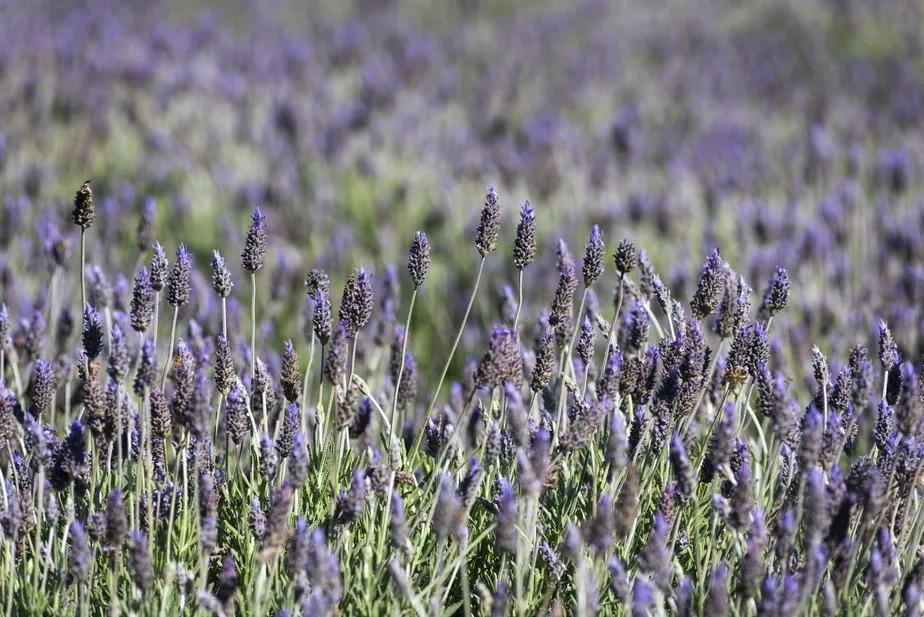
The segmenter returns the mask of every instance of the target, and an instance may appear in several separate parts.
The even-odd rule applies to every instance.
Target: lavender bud
[[[764,293],[761,305],[759,310],[759,314],[762,319],[769,319],[787,307],[789,297],[790,285],[787,270],[781,266],[777,266],[775,273],[769,283],[767,288]]]
[[[110,556],[110,563],[114,564],[118,554],[121,552],[122,545],[128,530],[128,523],[124,505],[120,491],[116,489],[110,492],[107,502],[105,546]]]
[[[262,540],[266,532],[266,527],[267,523],[266,518],[258,497],[252,497],[250,511],[248,519],[248,527],[256,540]]]
[[[425,232],[419,231],[415,234],[410,246],[407,266],[410,277],[416,288],[420,287],[425,280],[428,274],[431,262],[431,248]]]
[[[511,383],[518,386],[522,381],[522,360],[517,333],[508,327],[501,325],[495,325],[487,349],[478,366],[475,381],[477,387],[492,389],[496,387],[500,387],[505,383]]]
[[[878,351],[880,362],[884,370],[890,370],[896,363],[898,359],[898,352],[897,345],[885,321],[880,320],[879,325],[879,336]]]
[[[266,529],[262,537],[260,548],[256,558],[262,563],[269,563],[275,556],[283,545],[288,535],[288,519],[290,511],[293,493],[292,488],[289,484],[283,483],[280,487],[274,490],[271,498],[269,515],[266,519]]]
[[[251,223],[246,235],[241,255],[242,263],[243,268],[251,273],[255,273],[264,263],[266,248],[266,220],[259,208],[255,208],[251,218]]]
[[[499,232],[500,222],[500,208],[497,194],[494,188],[489,186],[487,190],[483,207],[481,211],[480,220],[476,233],[475,246],[483,258],[496,249]]]
[[[81,523],[75,520],[70,525],[70,547],[68,555],[68,565],[71,576],[80,584],[84,583],[88,578],[90,570],[92,557],[88,538]]]
[[[170,410],[163,392],[157,387],[151,389],[149,397],[152,434],[162,439],[168,437],[172,431],[172,419]]]
[[[137,332],[145,332],[150,326],[153,318],[154,302],[154,290],[151,283],[151,278],[150,271],[146,268],[141,268],[134,278],[133,290],[130,308],[131,328]]]
[[[367,482],[365,473],[361,468],[354,471],[350,487],[346,493],[341,493],[338,497],[336,509],[334,516],[336,524],[341,525],[348,525],[359,519],[365,510],[367,489]]]
[[[217,525],[218,497],[215,486],[215,482],[210,474],[201,474],[199,484],[199,533],[201,551],[207,555],[214,552],[217,542]]]
[[[630,310],[627,317],[626,351],[631,354],[639,352],[647,347],[650,327],[649,317],[642,303],[636,302]]]
[[[433,515],[433,527],[439,543],[451,536],[457,540],[462,541],[467,535],[467,522],[464,508],[457,494],[451,478],[445,473],[441,475],[436,504]]]
[[[735,470],[735,484],[732,489],[730,504],[731,508],[729,521],[731,528],[741,533],[751,525],[751,510],[754,504],[752,489],[752,480],[749,461],[745,458]]]
[[[651,585],[645,576],[636,576],[632,590],[631,607],[631,613],[632,617],[647,617],[653,614],[654,608],[656,603],[655,594],[655,590]]]
[[[329,294],[326,290],[320,290],[316,295],[316,305],[312,319],[313,323],[314,333],[321,343],[322,346],[327,344],[330,339],[332,331],[332,312]]]
[[[822,415],[812,403],[803,418],[802,427],[802,433],[798,455],[799,467],[802,469],[807,469],[817,464],[820,459],[822,446],[822,440],[824,428]]]
[[[707,451],[701,471],[701,480],[707,482],[711,481],[716,471],[723,471],[730,476],[729,462],[735,446],[734,438],[735,428],[735,410],[734,403],[728,402],[721,411],[722,415],[710,438]]]
[[[287,406],[282,426],[277,438],[275,446],[281,458],[288,458],[293,449],[295,437],[301,424],[299,406],[295,403],[291,403]]]
[[[103,335],[102,328],[98,312],[88,304],[84,308],[84,313],[82,339],[83,350],[86,356],[87,360],[91,362],[97,358],[102,351],[102,341]]]
[[[630,586],[628,576],[625,567],[620,559],[614,555],[608,560],[607,567],[609,574],[609,587],[615,597],[624,604],[630,601]]]
[[[689,459],[683,443],[678,434],[674,434],[670,444],[669,455],[670,461],[680,494],[685,502],[691,496],[696,483],[695,472]]]
[[[825,490],[824,479],[820,469],[817,465],[810,468],[806,475],[803,497],[803,507],[804,511],[803,522],[803,532],[808,543],[817,542],[823,537],[830,523],[830,516],[828,498]]]
[[[497,518],[495,526],[495,535],[498,548],[512,555],[516,555],[518,540],[518,532],[516,528],[518,521],[518,507],[515,493],[509,482],[501,477],[498,481],[499,488],[495,500],[497,511]]]
[[[121,327],[118,322],[114,322],[111,329],[110,342],[110,351],[108,361],[107,372],[113,380],[121,383],[124,378],[127,374],[130,368],[130,359],[124,334]]]
[[[293,448],[288,460],[287,471],[287,480],[296,490],[301,488],[305,483],[309,475],[310,454],[307,447],[306,437],[302,431],[297,431],[293,440]]]
[[[391,542],[396,549],[409,553],[413,549],[409,539],[409,531],[408,524],[406,519],[403,501],[398,491],[394,491],[391,496],[390,509],[389,531]]]
[[[297,402],[301,395],[302,382],[301,378],[299,357],[293,345],[291,340],[286,340],[284,347],[284,352],[282,368],[280,376],[280,380],[285,398],[291,402]]]
[[[543,541],[539,545],[538,550],[539,554],[542,558],[553,578],[557,581],[561,579],[565,572],[565,566],[557,554],[547,542]]]
[[[176,261],[167,281],[167,299],[170,305],[177,307],[185,305],[189,301],[190,297],[191,288],[190,284],[192,271],[192,256],[184,244],[180,244],[176,253]]]
[[[259,447],[259,471],[262,477],[268,482],[272,483],[275,479],[278,468],[278,456],[271,437],[265,433],[261,437]]]
[[[637,558],[639,569],[644,572],[651,575],[653,582],[664,591],[668,590],[671,573],[671,552],[667,545],[668,541],[669,526],[661,512],[655,512],[652,527],[648,540],[644,548],[639,554]]]
[[[141,217],[140,215],[137,230],[137,246],[138,250],[144,253],[154,240],[155,210],[155,200],[148,196],[143,203]]]
[[[215,383],[220,393],[227,394],[236,380],[236,377],[231,347],[227,339],[224,335],[219,334],[217,338],[215,351],[214,376]]]
[[[167,258],[163,246],[157,241],[153,246],[153,254],[150,268],[151,284],[152,288],[155,292],[159,292],[164,288],[169,276],[168,271],[169,267]]]
[[[95,218],[95,213],[93,195],[91,184],[91,180],[87,179],[81,186],[75,194],[74,203],[74,207],[72,213],[72,217],[74,224],[80,227],[84,230],[88,229],[93,223]]]
[[[339,318],[346,327],[348,336],[352,338],[366,325],[372,313],[375,301],[372,286],[372,278],[369,272],[360,266],[348,279],[343,291],[339,313]]]
[[[0,382],[0,441],[5,440],[9,440],[15,437],[18,431],[19,424],[16,418],[15,411],[18,405],[14,394],[8,390]]]
[[[691,576],[686,575],[682,577],[675,590],[675,603],[677,611],[675,617],[691,617],[695,614],[693,609],[694,593],[693,584]]]
[[[247,412],[246,394],[236,383],[232,385],[228,394],[226,414],[226,429],[233,442],[237,445],[241,445],[246,437],[250,434],[251,427]]]
[[[627,470],[626,476],[619,494],[616,506],[616,533],[623,537],[628,534],[636,517],[639,505],[639,482],[640,480],[638,467],[634,464],[630,464]]]
[[[585,255],[583,260],[582,271],[585,286],[590,287],[602,274],[604,270],[604,245],[601,232],[598,225],[594,225],[591,230],[590,237],[585,249]]]
[[[50,409],[55,399],[55,392],[57,388],[57,377],[52,363],[41,359],[34,361],[29,388],[32,410],[35,415],[39,416]]]
[[[634,269],[637,258],[637,250],[633,243],[627,239],[623,239],[619,243],[613,256],[617,272],[622,276],[628,275]]]
[[[468,470],[458,486],[457,491],[460,500],[464,508],[470,508],[477,494],[482,472],[476,459],[472,458],[469,462]]]
[[[535,353],[536,357],[530,384],[531,392],[538,393],[550,385],[554,369],[555,360],[554,357],[554,343],[551,331],[546,330],[539,340]]]
[[[717,247],[708,257],[702,268],[697,288],[691,303],[691,309],[695,318],[702,320],[709,315],[718,307],[725,289],[725,283],[727,275],[727,265],[721,257]]]
[[[525,201],[520,212],[520,217],[516,231],[516,236],[513,254],[513,262],[516,268],[521,271],[534,261],[536,254],[536,223],[534,211],[529,201]]]
[[[581,332],[575,350],[577,354],[581,359],[585,367],[585,371],[588,370],[595,351],[595,330],[593,325],[589,318],[585,316],[584,320],[581,327]]]
[[[297,517],[295,525],[295,531],[286,551],[284,562],[286,570],[290,576],[296,578],[302,572],[307,561],[310,550],[310,536],[307,521],[301,517]]]
[[[606,364],[603,371],[603,375],[599,378],[596,384],[597,399],[608,398],[612,400],[616,400],[619,390],[619,384],[622,372],[623,359],[622,353],[614,340],[610,345],[606,357]]]
[[[559,276],[559,280],[551,306],[551,313],[549,319],[550,323],[556,330],[566,323],[572,314],[573,308],[573,297],[576,289],[577,283],[573,264],[569,261],[565,261],[562,265]]]
[[[728,567],[723,561],[711,572],[708,583],[708,590],[704,606],[704,614],[714,617],[726,617],[729,613],[729,601],[727,585],[728,581]]]
[[[231,275],[225,260],[217,250],[214,250],[211,262],[213,288],[221,298],[226,298],[230,295],[233,284],[231,279]]]
[[[145,536],[137,530],[133,530],[130,534],[129,541],[129,547],[127,565],[133,584],[143,593],[147,592],[153,587],[154,579],[154,572],[148,547],[148,542]]]

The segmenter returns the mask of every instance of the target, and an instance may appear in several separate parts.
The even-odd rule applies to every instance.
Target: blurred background
[[[282,2],[65,2],[0,0],[0,278],[2,298],[19,315],[41,304],[50,272],[49,242],[76,243],[69,215],[74,192],[84,179],[93,178],[99,218],[89,245],[89,259],[111,274],[114,293],[128,294],[127,278],[149,251],[136,232],[146,199],[155,200],[155,235],[170,251],[185,241],[197,256],[198,285],[207,285],[210,251],[217,247],[235,264],[249,214],[258,205],[269,217],[271,274],[260,277],[265,336],[278,340],[298,336],[304,274],[313,266],[330,270],[336,297],[345,275],[359,264],[373,269],[381,286],[399,280],[406,299],[405,252],[415,229],[427,231],[434,248],[434,271],[416,311],[415,340],[420,364],[450,343],[478,264],[472,234],[487,184],[498,188],[505,218],[499,255],[491,257],[474,322],[485,326],[501,318],[516,278],[509,256],[519,207],[528,198],[537,212],[541,262],[526,274],[527,324],[532,324],[554,290],[555,245],[561,237],[579,257],[591,224],[600,224],[609,247],[627,236],[643,247],[678,299],[689,300],[703,256],[715,245],[759,294],[778,263],[791,269],[794,304],[775,333],[801,356],[818,339],[840,352],[869,337],[876,318],[887,318],[909,357],[919,353],[921,323],[912,309],[924,300],[919,236],[924,222],[919,173],[923,159],[924,77],[922,2],[854,0],[581,2]],[[248,302],[240,267],[234,314]],[[189,309],[202,324],[216,317],[212,306]],[[610,286],[599,290],[599,303],[610,306]]]

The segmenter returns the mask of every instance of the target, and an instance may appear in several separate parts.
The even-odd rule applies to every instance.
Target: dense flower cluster
[[[50,18],[27,6],[0,8],[10,27],[0,47],[0,192],[0,605],[5,614],[422,615],[920,615],[924,609],[924,317],[924,222],[918,166],[923,141],[906,128],[924,121],[922,50],[899,35],[876,47],[869,38],[905,31],[889,6],[844,4],[842,16],[755,0],[726,21],[722,1],[678,12],[665,24],[622,4],[588,0],[483,24],[451,3],[461,35],[409,26],[405,3],[377,3],[341,20],[309,8],[312,36],[264,22],[242,39],[215,14],[183,26],[136,7],[103,4]],[[625,76],[625,90],[607,99],[615,72]]]

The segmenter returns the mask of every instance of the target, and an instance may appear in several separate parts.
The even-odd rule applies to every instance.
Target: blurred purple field
[[[555,2],[387,0],[335,3],[258,0],[221,3],[0,1],[0,572],[0,605],[6,614],[425,615],[921,615],[924,530],[924,365],[924,190],[924,5],[914,0]]]

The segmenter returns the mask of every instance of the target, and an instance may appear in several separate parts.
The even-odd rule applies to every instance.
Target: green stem
[[[174,310],[171,329],[170,341],[168,349],[168,354],[165,361],[162,373],[161,384],[161,390],[163,391],[166,387],[168,371],[173,355],[179,306],[174,306]]]
[[[522,268],[518,270],[518,301],[512,329],[516,332],[522,307],[523,301],[523,283],[524,277]]]
[[[459,328],[449,354],[442,370],[441,375],[426,412],[421,427],[418,431],[412,450],[407,460],[413,464],[419,451],[425,428],[430,418],[438,398],[455,353],[462,336],[475,300],[483,272],[485,261],[484,255],[480,261],[475,281],[462,322]]]
[[[255,272],[251,272],[251,285],[252,289],[251,300],[251,373],[252,379],[255,379],[256,369],[256,298],[257,294],[256,285]]]
[[[387,446],[390,452],[392,448],[392,444],[395,439],[395,433],[397,425],[397,414],[399,391],[402,378],[405,366],[405,359],[408,342],[410,335],[410,324],[419,287],[415,287],[412,293],[404,329],[399,369],[395,380],[390,422],[390,431],[389,440]],[[398,461],[390,461],[393,469],[397,466]]]

